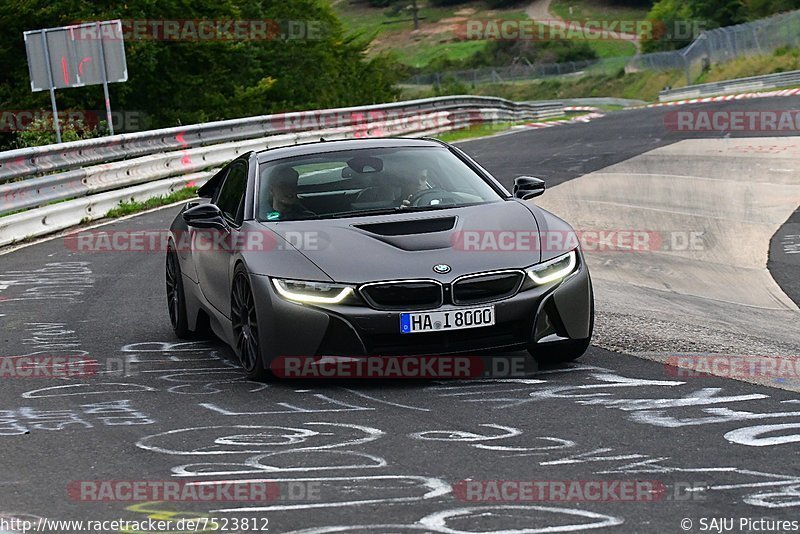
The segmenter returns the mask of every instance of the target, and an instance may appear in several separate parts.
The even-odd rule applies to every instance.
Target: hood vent
[[[376,235],[385,236],[396,236],[431,233],[448,231],[454,228],[456,221],[456,217],[452,216],[450,217],[444,217],[428,219],[419,219],[400,221],[354,225],[357,228]]]

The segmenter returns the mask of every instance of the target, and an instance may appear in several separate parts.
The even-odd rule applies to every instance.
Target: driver
[[[316,215],[315,213],[305,208],[300,202],[297,196],[297,189],[299,174],[295,169],[287,165],[280,165],[273,170],[269,179],[268,188],[271,200],[271,211],[267,212],[266,221],[301,219]]]
[[[410,178],[404,179],[401,196],[402,200],[401,206],[405,207],[410,206],[410,199],[417,193],[429,189],[428,180],[429,173],[427,167],[422,169],[417,169]]]

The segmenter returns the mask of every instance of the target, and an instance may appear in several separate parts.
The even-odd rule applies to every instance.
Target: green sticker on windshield
[[[276,220],[280,219],[280,213],[277,211],[272,211],[274,212],[270,212],[267,216],[267,220]]]

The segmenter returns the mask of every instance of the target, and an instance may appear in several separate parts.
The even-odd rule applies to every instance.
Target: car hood
[[[348,283],[415,278],[431,278],[446,282],[460,275],[484,271],[512,268],[523,268],[539,262],[541,258],[539,228],[534,214],[539,208],[513,199],[488,204],[433,211],[338,219],[261,223],[283,237],[334,281]],[[433,266],[446,263],[452,269],[446,274],[434,273]]]

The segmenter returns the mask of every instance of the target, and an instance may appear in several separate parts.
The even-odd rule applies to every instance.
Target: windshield
[[[299,220],[355,216],[408,211],[421,211],[455,207],[503,200],[496,191],[460,159],[443,147],[389,148],[359,149],[302,156],[261,164],[259,171],[258,219],[262,221]]]

